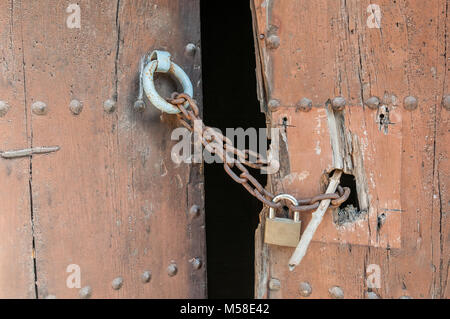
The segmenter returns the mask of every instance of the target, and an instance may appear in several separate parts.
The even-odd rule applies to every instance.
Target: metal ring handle
[[[149,62],[145,67],[143,71],[143,84],[144,90],[148,98],[153,105],[162,111],[171,114],[177,114],[181,111],[169,103],[162,97],[159,94],[156,90],[154,82],[154,76],[155,72],[168,73],[177,80],[182,85],[184,93],[192,97],[193,95],[193,87],[189,78],[182,68],[170,61],[170,52],[154,50],[149,57]],[[187,102],[184,107],[189,105]]]
[[[298,206],[298,202],[295,197],[292,196],[288,194],[280,194],[276,196],[275,196],[272,201],[276,203],[279,201],[283,199],[288,200],[295,206]],[[269,218],[272,219],[275,217],[274,207],[270,207],[269,212]],[[294,221],[297,222],[300,220],[298,211],[295,211],[294,214]]]

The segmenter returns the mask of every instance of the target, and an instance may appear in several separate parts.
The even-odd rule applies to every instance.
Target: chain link
[[[240,150],[234,147],[232,141],[222,134],[205,125],[199,115],[199,110],[194,99],[188,95],[181,92],[181,94],[174,92],[168,102],[180,110],[177,116],[182,125],[192,132],[197,133],[201,138],[202,145],[212,154],[219,156],[223,162],[225,172],[236,182],[240,184],[252,195],[269,207],[276,208],[280,208],[284,206],[281,202],[273,202],[275,196],[264,188],[250,173],[245,166],[260,169],[269,165],[268,161],[263,159],[262,155],[250,150]],[[314,210],[319,207],[320,201],[330,199],[332,207],[338,207],[347,200],[350,194],[350,188],[338,186],[336,193],[318,195],[311,198],[307,198],[298,200],[299,205],[297,206],[288,201],[286,205],[291,211],[306,212]],[[214,141],[216,145],[221,145],[221,148],[215,148],[210,144]],[[256,162],[250,162],[249,157],[256,158]],[[185,107],[185,102],[189,102],[189,108]],[[196,120],[201,125],[195,125]],[[239,171],[237,174],[234,170]]]

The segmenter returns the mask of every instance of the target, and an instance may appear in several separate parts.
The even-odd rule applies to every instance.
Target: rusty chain
[[[199,116],[199,110],[194,99],[188,95],[183,93],[173,93],[171,98],[166,100],[181,111],[177,115],[181,124],[190,131],[198,134],[201,138],[202,145],[212,154],[216,154],[222,159],[226,173],[235,181],[243,186],[252,195],[269,207],[278,208],[284,207],[281,202],[273,202],[274,195],[265,189],[250,173],[245,166],[260,169],[270,164],[262,158],[261,154],[248,150],[239,150],[233,146],[231,140],[224,136],[220,133],[205,125]],[[318,195],[311,198],[299,199],[297,206],[289,202],[285,204],[291,211],[305,212],[314,210],[319,207],[320,201],[330,199],[332,207],[338,207],[347,200],[350,194],[350,188],[338,186],[336,193]],[[224,147],[220,148],[215,148],[210,145],[214,141],[219,143]],[[256,158],[255,164],[249,161],[249,156]],[[235,168],[240,171],[239,175],[232,169]],[[200,125],[194,125],[194,121],[199,121]],[[186,103],[190,105],[186,109]],[[212,133],[212,137],[207,135]],[[208,134],[204,133],[208,130]]]

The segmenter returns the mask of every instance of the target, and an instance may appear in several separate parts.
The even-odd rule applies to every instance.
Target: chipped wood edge
[[[328,199],[326,200],[322,200],[317,210],[312,214],[312,218],[301,237],[300,241],[295,250],[292,256],[289,261],[289,270],[292,271],[299,265],[305,255],[314,234],[322,221],[325,214],[332,200]],[[339,185],[342,172],[341,170],[336,170],[331,178],[326,192],[327,194],[334,193]]]

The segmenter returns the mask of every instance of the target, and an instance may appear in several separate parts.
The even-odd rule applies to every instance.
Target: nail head
[[[278,36],[274,35],[269,35],[271,36],[267,37],[266,42],[269,49],[275,49],[279,47],[280,45],[280,38]]]
[[[6,115],[9,110],[9,108],[10,108],[8,103],[4,101],[0,101],[0,117],[2,117]]]
[[[450,95],[446,95],[446,97],[445,95],[442,101],[442,104],[445,109],[450,110]]]
[[[141,277],[141,279],[143,283],[147,283],[150,282],[151,278],[151,271],[144,271]]]
[[[378,97],[372,96],[374,97],[370,97],[367,101],[366,99],[365,105],[371,109],[378,109],[378,108],[380,104],[380,99]]]
[[[297,103],[297,108],[301,110],[302,111],[307,112],[311,110],[312,108],[312,101],[310,99],[306,98],[302,98],[298,104]]]
[[[134,109],[139,112],[140,112],[144,111],[146,106],[145,105],[144,101],[140,99],[139,99],[135,101],[134,105]]]
[[[331,102],[332,108],[336,111],[342,111],[344,109],[346,105],[346,101],[344,97],[338,96],[340,97],[335,97]]]
[[[341,287],[337,286],[334,286],[330,288],[329,291],[330,296],[335,299],[343,299],[344,297],[344,293]]]
[[[118,290],[122,287],[123,283],[123,279],[122,277],[119,277],[115,278],[112,282],[112,287],[114,290]]]
[[[191,259],[192,266],[195,270],[199,270],[202,266],[202,260],[198,257]]]
[[[194,217],[198,217],[200,214],[200,207],[197,205],[193,205],[190,209],[189,211],[190,215]]]
[[[44,102],[38,101],[32,104],[32,110],[34,114],[39,115],[43,115],[47,114],[47,106]]]
[[[81,112],[83,108],[83,103],[78,100],[75,99],[70,102],[69,107],[71,111],[74,115],[79,115]]]
[[[312,292],[312,288],[310,284],[307,282],[301,282],[299,286],[299,291],[301,296],[305,297],[309,297],[310,296]]]
[[[87,299],[91,297],[92,295],[92,288],[89,286],[84,286],[86,287],[81,288],[79,292],[79,296],[83,299]]]
[[[404,99],[404,105],[405,109],[411,111],[416,109],[418,105],[418,100],[413,96],[409,96]]]
[[[178,271],[177,266],[175,263],[173,263],[168,266],[167,271],[169,276],[172,277],[176,275]]]
[[[269,109],[272,111],[276,111],[280,106],[280,101],[277,99],[271,99],[268,104]]]
[[[113,100],[109,99],[105,101],[103,107],[104,105],[104,109],[107,113],[111,113],[115,111],[116,102]]]
[[[269,289],[272,291],[279,291],[281,288],[281,284],[280,280],[275,278],[271,278],[269,282]]]
[[[191,57],[195,55],[197,48],[197,46],[196,45],[192,43],[188,43],[185,48],[185,54],[186,56],[190,56]]]

